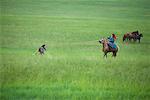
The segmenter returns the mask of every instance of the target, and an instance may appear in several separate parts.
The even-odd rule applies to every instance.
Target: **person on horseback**
[[[115,34],[112,34],[112,36],[108,37],[108,44],[111,48],[116,49],[117,47],[118,46],[114,43],[116,39],[117,39]]]
[[[113,32],[112,37],[114,38],[115,42],[117,38],[115,34]]]
[[[112,52],[114,54],[111,56],[116,57],[118,51],[118,47],[117,45],[115,49],[109,46],[109,44],[113,44],[112,41],[113,43],[114,39],[110,37],[110,41],[112,42],[109,42],[107,38],[103,38],[99,40],[99,43],[103,45],[102,51],[104,52],[104,57],[108,58],[107,57],[107,53]]]

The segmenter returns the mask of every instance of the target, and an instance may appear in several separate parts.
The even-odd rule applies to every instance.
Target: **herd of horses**
[[[106,38],[102,38],[104,39],[99,40],[99,44],[100,42],[103,46],[102,50],[104,53],[104,57],[107,57],[107,53],[111,52],[114,54],[111,56],[116,57],[117,55],[118,49],[118,45],[116,49],[115,47],[115,49],[110,47],[108,44],[108,40]],[[138,32],[140,31],[135,31],[133,32],[129,32],[125,34],[124,34],[123,38],[123,42],[126,41],[133,41],[131,40],[136,41],[138,40],[140,44],[141,37],[142,37],[144,36],[140,33]]]
[[[144,36],[140,33],[138,32],[140,31],[135,31],[133,32],[129,32],[125,34],[124,33],[123,40],[123,41],[127,40],[131,41],[132,40],[137,41],[138,39],[140,44],[141,37],[142,37]]]
[[[107,57],[107,53],[111,52],[114,54],[111,56],[116,57],[117,55],[118,49],[118,45],[117,48],[112,48],[112,47],[108,45],[108,39],[107,38],[103,38],[99,40],[99,44],[100,42],[103,46],[102,50],[104,53],[104,57]],[[133,32],[129,32],[125,34],[124,34],[123,38],[123,42],[126,41],[133,41],[131,40],[136,41],[138,40],[140,44],[141,37],[142,37],[144,36],[140,33],[138,32],[140,31],[135,31]],[[38,50],[38,51],[42,56],[46,50],[46,46],[45,48],[46,45],[45,44],[41,46]]]

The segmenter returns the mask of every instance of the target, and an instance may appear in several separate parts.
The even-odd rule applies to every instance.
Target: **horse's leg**
[[[113,52],[113,57],[116,57],[117,53],[118,52]]]
[[[123,40],[123,42],[127,39],[124,35]]]
[[[115,51],[114,53],[114,57],[116,57],[117,53]]]
[[[128,39],[127,37],[127,41],[130,41],[129,37]]]
[[[105,54],[106,56],[107,59],[107,53]]]
[[[105,52],[104,54],[104,58],[106,56],[107,59],[107,52]]]
[[[112,57],[115,57],[114,51]]]
[[[123,36],[123,38],[123,43],[125,40]]]
[[[131,43],[131,38],[129,38],[128,39]]]
[[[134,39],[132,37],[130,41],[132,42]]]
[[[105,52],[103,57],[107,56],[106,55]]]
[[[134,42],[136,42],[136,38],[133,38]]]
[[[140,38],[138,39],[139,41],[140,44]]]

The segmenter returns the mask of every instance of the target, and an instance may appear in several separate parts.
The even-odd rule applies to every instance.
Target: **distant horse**
[[[134,38],[134,42],[135,41],[139,40],[139,44],[142,36],[143,38],[143,34],[140,34],[138,35]]]
[[[104,52],[104,58],[106,56],[107,59],[107,54],[108,52],[112,52],[114,54],[111,56],[116,57],[118,51],[118,47],[115,49],[109,46],[108,43],[107,39],[101,39],[100,41],[99,39],[99,44],[100,42],[103,46],[103,47],[102,51]]]
[[[135,32],[129,32],[125,34],[124,33],[123,40],[123,41],[128,40],[126,41],[130,40],[128,41],[134,40],[135,41],[139,40],[139,44],[142,36],[143,37],[144,36],[137,31],[133,31]]]
[[[127,41],[130,40],[130,42],[132,37],[133,39],[133,35],[130,33],[126,33],[125,35],[124,33],[123,39],[123,43],[126,39]]]
[[[46,46],[45,48],[46,45],[45,44],[41,46],[38,50],[38,51],[42,56],[46,50]]]

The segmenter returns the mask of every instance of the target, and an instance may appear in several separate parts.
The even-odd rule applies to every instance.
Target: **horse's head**
[[[101,45],[103,43],[103,38],[98,41]]]
[[[102,43],[102,39],[101,39],[97,42]]]
[[[103,38],[99,40],[99,43],[104,44],[106,41],[107,43],[107,40]]]
[[[46,51],[46,45],[45,44],[40,47],[43,47]]]
[[[143,37],[143,34],[139,34],[140,37]]]

